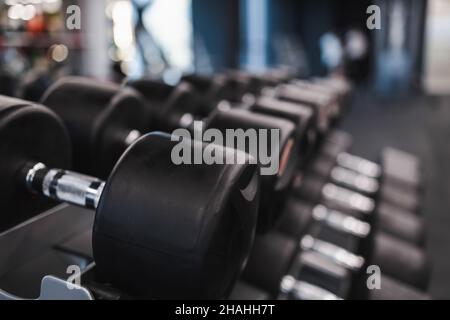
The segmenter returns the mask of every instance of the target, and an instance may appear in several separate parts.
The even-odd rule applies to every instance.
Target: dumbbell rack
[[[0,300],[16,300],[27,299],[50,300],[90,300],[94,299],[103,300],[112,300],[127,299],[132,297],[104,283],[96,272],[92,249],[92,233],[95,217],[90,210],[66,204],[61,204],[5,232],[0,234]],[[70,268],[75,265],[80,270],[80,286],[74,286],[68,278],[74,275]]]
[[[62,290],[54,286],[63,283],[73,274],[67,273],[68,266],[75,265],[81,268],[82,273],[92,269],[92,257],[91,232],[95,216],[89,210],[67,205],[59,205],[14,228],[0,234],[0,290],[17,297],[26,298],[35,298],[39,296],[55,296],[47,290]],[[41,281],[46,277],[42,289],[47,292],[40,291]],[[65,296],[69,297],[70,289]],[[0,291],[0,300],[3,293]],[[64,280],[63,282],[56,280],[58,279]]]

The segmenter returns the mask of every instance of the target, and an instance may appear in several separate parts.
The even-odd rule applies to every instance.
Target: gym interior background
[[[208,75],[240,69],[255,73],[277,68],[290,71],[300,78],[324,77],[332,73],[344,74],[355,86],[350,109],[338,127],[353,136],[352,153],[378,162],[382,148],[391,146],[413,154],[420,158],[424,187],[422,214],[426,223],[426,252],[430,259],[432,267],[428,291],[433,299],[450,299],[450,158],[450,2],[446,0],[229,0],[223,1],[187,0],[4,0],[0,2],[0,94],[37,102],[51,84],[67,75],[87,76],[120,84],[126,79],[134,80],[144,77],[158,79],[175,86],[186,73]],[[366,12],[372,4],[379,7],[379,28],[368,28],[368,20],[374,12]]]

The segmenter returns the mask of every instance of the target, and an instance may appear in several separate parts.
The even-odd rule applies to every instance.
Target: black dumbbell
[[[51,169],[52,165],[66,165],[70,152],[67,131],[57,116],[51,111],[41,106],[25,101],[0,97],[0,149],[3,156],[0,174],[2,184],[2,195],[0,199],[2,224],[10,218],[17,219],[25,202],[30,209],[43,196],[96,210],[95,222],[93,230],[93,249],[97,272],[107,282],[137,297],[166,298],[224,298],[230,292],[244,265],[252,243],[256,223],[258,200],[258,166],[246,163],[239,165],[175,165],[171,160],[171,151],[176,144],[169,135],[157,133],[144,136],[127,149],[115,166],[106,182],[98,179],[59,169]],[[194,148],[205,148],[205,145],[192,144]],[[225,150],[233,154],[239,151]]]
[[[383,198],[410,211],[417,211],[419,207],[418,194],[410,187],[416,187],[420,184],[420,180],[415,158],[410,155],[395,150],[383,152],[383,166],[385,170],[381,171],[379,166],[374,163],[347,153],[343,150],[338,155],[331,145],[331,150],[335,155],[336,161],[351,170],[355,170],[362,174],[366,174],[373,178],[379,177],[383,171],[383,187],[380,191]],[[317,110],[320,116],[320,110],[325,109],[324,105],[327,100],[320,100],[320,97],[327,96],[331,97],[333,101],[337,101],[339,107],[337,114],[341,114],[346,98],[351,90],[351,86],[344,81],[340,81],[336,79],[329,79],[327,80],[317,80],[313,82],[296,80],[292,82],[295,86],[283,84],[276,89],[272,89],[271,95],[276,96],[282,99],[299,102],[311,106]],[[335,174],[341,176],[352,173],[340,171]],[[331,143],[325,148],[326,154],[330,156],[329,151]],[[333,143],[339,143],[335,138],[336,135],[332,135]],[[327,118],[331,121],[336,118],[335,116]],[[317,103],[314,103],[314,96],[317,96]],[[318,127],[323,127],[319,120]],[[298,99],[294,98],[298,94]],[[324,115],[323,119],[327,119]]]
[[[368,262],[383,266],[385,271],[421,288],[425,288],[427,284],[429,275],[428,261],[423,251],[397,238],[393,238],[384,233],[373,234],[369,225],[362,220],[365,214],[348,215],[348,211],[341,212],[337,209],[345,206],[333,205],[333,200],[342,201],[346,197],[358,202],[360,197],[365,201],[369,201],[369,199],[357,194],[346,191],[342,192],[339,188],[335,187],[336,194],[330,196],[325,202],[332,206],[314,205],[321,202],[313,202],[307,198],[303,200],[291,197],[287,203],[283,214],[278,225],[278,230],[293,237],[300,237],[304,234],[305,228],[316,226],[317,232],[316,237],[339,246],[351,252],[362,255],[367,258]],[[402,252],[411,252],[406,257]],[[392,250],[398,250],[397,254],[392,254]],[[404,228],[409,225],[399,225]],[[407,276],[408,273],[415,276]]]
[[[344,213],[326,207],[322,205],[314,205],[296,197],[290,196],[286,202],[285,209],[276,226],[277,231],[299,241],[308,232],[317,238],[333,244],[359,255],[366,255],[370,252],[371,242],[371,233],[372,229],[369,223],[363,221]]]
[[[427,287],[429,273],[428,262],[422,251],[394,238],[382,233],[378,233],[370,236],[370,226],[366,223],[344,214],[327,208],[321,205],[315,207],[298,199],[290,198],[286,205],[286,209],[277,226],[278,231],[285,234],[301,244],[303,249],[320,253],[333,263],[339,265],[339,268],[347,270],[346,275],[350,274],[352,285],[349,292],[349,297],[356,297],[366,290],[361,280],[365,275],[364,263],[361,263],[361,257],[365,257],[367,264],[374,264],[380,266],[384,273],[392,275],[423,290]],[[269,265],[271,260],[263,255],[266,250],[260,249],[258,260],[266,260]],[[337,292],[327,286],[328,290],[342,296],[342,292]],[[262,267],[266,265],[265,263],[253,264]],[[283,251],[282,247],[271,251]],[[278,261],[283,259],[279,258],[273,260]]]
[[[273,299],[278,294],[281,280],[287,273],[299,248],[298,247],[298,242],[279,233],[273,233],[272,232],[262,235],[256,235],[254,245],[247,264],[242,276],[246,283],[259,287],[269,293]]]
[[[3,231],[55,205],[55,202],[48,199],[34,197],[28,193],[23,182],[17,179],[24,165],[23,158],[36,158],[50,166],[57,167],[69,168],[71,163],[70,141],[66,131],[62,129],[60,123],[40,109],[25,107],[31,105],[21,100],[2,96],[0,107],[0,134],[1,140],[0,151],[2,155],[2,161],[0,167],[0,175],[2,179],[0,186],[2,209],[0,220],[0,230]]]
[[[396,232],[396,226],[400,229],[400,235],[417,243],[421,243],[423,238],[423,225],[419,223],[410,223],[405,226],[400,223],[393,224],[389,223],[385,223],[391,228],[386,228],[390,231]],[[386,215],[388,222],[396,221],[397,222],[413,222],[410,216],[402,217],[406,215],[400,213],[392,214],[397,212],[390,210],[383,210],[387,208],[383,205],[382,215]],[[418,269],[427,270],[422,264],[425,260],[421,251],[412,250],[419,254],[420,258],[416,261],[411,261]],[[337,147],[330,151],[335,153],[342,152],[338,149],[343,147],[343,144],[338,141],[334,141]],[[427,281],[408,279],[420,287],[424,287],[426,282]],[[426,272],[418,272],[416,279],[427,279]],[[358,197],[362,202],[366,202],[366,209],[369,205],[371,201],[364,201],[364,197]],[[375,242],[377,248],[384,246],[379,243],[381,240],[377,238]],[[286,87],[285,90],[292,93],[297,91],[290,87]],[[399,261],[407,264],[408,263],[407,259]],[[354,198],[354,193],[350,195]],[[306,101],[298,100],[304,103]],[[338,139],[329,139],[333,141]],[[382,250],[385,255],[386,252]],[[379,237],[383,239],[383,236]]]
[[[416,243],[421,243],[423,240],[423,225],[417,221],[417,224],[413,217],[400,213],[395,215],[397,211],[387,210],[384,205],[380,211],[380,214],[387,230],[393,233],[398,233],[399,235]],[[369,199],[351,192],[344,192],[347,190],[340,188],[331,188],[334,186],[330,186],[330,193],[336,193],[332,191],[338,191],[338,196],[334,197],[336,201],[339,200],[339,194],[346,193],[343,195],[353,199],[357,198],[355,202],[359,202],[363,210],[370,211],[374,210],[374,202]],[[336,154],[342,152],[350,145],[336,134],[327,139],[334,142],[334,149],[330,151]],[[391,224],[392,220],[403,222],[411,222],[406,225],[402,225],[402,223]],[[312,102],[306,96],[302,102]],[[352,209],[358,209],[358,205],[356,207]],[[345,202],[344,200],[339,202]],[[405,262],[404,260],[399,262]],[[293,89],[292,89],[294,91],[298,91]]]
[[[366,199],[362,196],[359,198],[362,200],[367,200],[366,203],[367,201],[366,205],[370,205],[372,206],[373,204],[373,203],[370,199]],[[371,206],[370,210],[373,210],[373,206],[372,208]],[[354,198],[354,194],[352,194],[353,199]],[[199,80],[197,79],[196,79],[197,81]],[[205,95],[208,96],[210,95]],[[263,249],[262,251],[264,251]],[[378,262],[377,260],[376,262]]]
[[[325,143],[319,156],[311,162],[308,172],[305,176],[300,175],[300,184],[307,185],[300,193],[304,193],[307,198],[314,199],[319,195],[323,187],[329,180],[334,184],[366,195],[370,194],[377,200],[376,193],[380,193],[380,183],[374,178],[361,173],[335,165],[328,157],[334,158],[346,151],[351,143],[347,134],[339,132],[333,132],[332,137],[333,142]],[[394,206],[385,200],[378,203],[378,226],[385,231],[398,236],[417,245],[423,245],[424,241],[424,224],[421,219],[399,207]],[[366,165],[361,162],[356,160],[351,163],[360,163],[359,167],[365,168],[368,170],[361,170],[374,173],[379,171],[377,166]],[[356,158],[348,154],[348,157]],[[364,163],[369,162],[362,159]],[[369,203],[368,198],[365,202]]]
[[[284,275],[288,274],[294,278],[317,286],[342,298],[358,299],[367,298],[370,293],[366,285],[367,274],[365,269],[369,265],[375,265],[380,267],[383,277],[393,276],[397,282],[401,281],[417,288],[422,292],[427,288],[429,272],[427,262],[421,251],[389,236],[381,234],[375,236],[372,256],[365,260],[362,256],[355,254],[344,248],[323,240],[313,230],[307,234],[303,234],[300,242],[293,237],[287,237],[277,233],[272,233],[258,237],[249,259],[249,263],[243,276],[245,280],[257,286],[274,295],[278,284],[282,283]],[[296,243],[300,243],[300,247],[296,247]],[[300,253],[295,257],[299,249]]]
[[[348,102],[350,94],[352,90],[351,84],[344,78],[334,77],[324,79],[304,80],[293,80],[287,73],[281,73],[283,77],[278,77],[264,74],[258,75],[240,71],[229,73],[230,78],[240,82],[244,88],[242,91],[246,91],[251,95],[256,96],[275,97],[279,100],[289,101],[312,109],[315,113],[316,125],[320,134],[323,136],[327,134],[327,130],[343,113]]]
[[[291,281],[295,278],[295,283],[304,282],[311,284],[323,289],[341,299],[353,298],[350,294],[352,283],[352,275],[350,270],[344,266],[337,264],[333,261],[319,253],[309,250],[299,253],[294,259],[287,274],[281,279],[280,290],[281,296],[292,295],[289,289],[292,285]],[[291,297],[295,299],[299,298]]]
[[[388,202],[412,212],[420,212],[421,206],[420,200],[422,195],[422,170],[419,159],[413,155],[397,149],[391,148],[386,148],[382,150],[380,163],[383,170],[382,181],[384,187],[382,198]]]
[[[244,274],[244,279],[251,283],[256,284],[272,294],[275,297],[279,289],[281,279],[286,273],[294,256],[294,254],[298,248],[298,242],[295,240],[287,240],[282,246],[279,242],[283,242],[283,236],[270,233],[266,235],[258,236],[255,243],[248,265]],[[204,97],[210,97],[209,91],[217,92],[217,89],[209,89],[204,92]],[[283,106],[283,102],[278,102],[272,106],[275,113],[277,106]],[[226,128],[229,123],[220,121],[221,127]],[[196,81],[190,80],[194,83],[201,80],[206,81],[201,78],[194,78]],[[243,120],[233,119],[228,121],[238,122]],[[236,117],[242,116],[237,110]],[[317,245],[307,250],[317,249]],[[201,87],[208,88],[203,82]],[[211,86],[214,87],[214,81],[211,81]],[[296,106],[292,106],[288,104],[289,107],[296,108]],[[244,124],[249,122],[243,119]],[[216,112],[220,114],[220,108]],[[305,227],[309,224],[305,222]],[[211,126],[216,128],[216,125]]]
[[[349,211],[353,212],[359,219],[365,219],[365,216],[373,221],[378,229],[396,236],[420,247],[425,243],[425,224],[421,218],[409,212],[385,202],[378,203],[369,197],[360,194],[353,190],[349,189],[347,185],[343,186],[336,185],[336,179],[330,179],[334,183],[329,183],[327,178],[310,171],[306,174],[302,174],[299,178],[299,187],[294,187],[294,192],[303,198],[316,202],[322,202],[331,207],[337,207],[345,212]],[[352,205],[351,199],[357,199],[360,204],[366,204],[358,209],[356,205]],[[375,211],[376,215],[370,214]]]
[[[313,204],[319,203],[325,205],[329,208],[344,212],[353,216],[361,220],[371,220],[363,218],[366,216],[373,216],[372,212],[375,210],[375,203],[371,199],[357,193],[329,184],[324,185],[321,181],[305,178],[302,185],[302,190],[297,189],[297,195]],[[409,260],[407,256],[397,255],[390,256],[389,259],[374,259],[379,264],[385,266],[385,272],[396,276],[403,277],[405,273],[403,269],[409,269],[416,274],[415,279],[409,278],[414,284],[420,287],[426,286],[425,281],[416,279],[427,279],[429,270],[425,267],[427,260],[423,251],[411,244],[400,239],[389,237],[394,242],[398,244],[397,249],[406,251],[415,252],[414,257],[418,257],[416,262]],[[373,245],[376,245],[380,235],[375,237]],[[385,245],[381,245],[380,250],[384,252]],[[404,228],[408,226],[400,225],[399,228]],[[392,230],[396,226],[390,226]],[[395,264],[388,261],[396,261]],[[383,235],[384,238],[389,235]]]
[[[316,133],[314,125],[314,119],[312,110],[308,108],[299,108],[295,105],[287,102],[278,101],[269,97],[261,97],[254,99],[245,95],[245,87],[241,88],[239,82],[220,75],[209,78],[207,77],[190,75],[183,78],[182,82],[176,86],[163,85],[158,81],[145,79],[130,81],[126,84],[139,91],[146,99],[149,108],[165,110],[163,117],[159,117],[159,123],[157,127],[168,131],[183,127],[190,128],[195,120],[204,120],[217,110],[226,111],[230,109],[244,109],[256,113],[285,119],[294,123],[296,127],[296,140],[298,140],[299,160],[305,162],[311,152],[316,140]],[[155,90],[163,86],[166,92],[173,92],[165,97],[167,104],[155,103]],[[175,93],[184,87],[186,92],[190,92],[190,100],[183,103],[174,103],[177,99]]]
[[[328,105],[329,113],[331,116],[329,120],[332,121],[339,116],[342,112],[346,97],[351,89],[346,85],[344,80],[340,80],[318,81],[314,82],[310,81],[295,79],[287,73],[275,75],[270,72],[258,74],[241,71],[232,71],[227,73],[230,78],[242,83],[246,92],[256,96],[276,96],[280,99],[290,101],[303,103],[316,108],[323,106],[324,103]]]
[[[51,109],[60,116],[69,131],[72,143],[73,155],[73,168],[78,171],[102,178],[106,178],[125,149],[144,133],[149,132],[152,125],[153,118],[144,104],[141,97],[134,90],[122,88],[114,84],[82,78],[68,77],[60,80],[53,84],[43,96],[40,102]]]
[[[190,96],[188,86],[172,87],[164,86],[160,83],[140,81],[132,84],[145,94],[145,99],[134,90],[129,88],[120,88],[112,85],[96,83],[92,80],[79,78],[66,78],[56,82],[44,96],[42,103],[56,112],[66,123],[73,138],[75,149],[75,167],[84,172],[97,172],[103,176],[109,172],[121,151],[128,145],[127,139],[135,133],[137,137],[144,131],[143,127],[148,123],[150,128],[153,120],[155,128],[170,130],[170,123],[163,124],[162,118],[172,116],[176,118],[180,111],[173,111],[181,108]],[[279,130],[279,141],[277,141],[280,151],[281,164],[278,173],[264,176],[261,181],[262,204],[258,221],[258,231],[266,231],[275,222],[281,211],[278,207],[287,193],[298,159],[300,145],[297,141],[298,135],[294,123],[288,120],[242,110],[233,110],[225,111],[217,110],[204,121],[202,129],[215,128],[220,130],[233,129],[251,129]],[[94,145],[93,152],[85,152],[85,145]],[[96,163],[90,170],[84,167],[84,163]],[[73,97],[69,103],[63,98],[69,95]],[[96,128],[98,123],[101,123],[100,129]],[[268,138],[267,143],[272,143]],[[84,134],[89,131],[89,135]],[[248,144],[244,147],[249,148]]]
[[[285,277],[294,268],[300,269],[295,276],[303,281],[304,285],[296,288],[304,293],[303,299],[320,299],[321,297],[306,294],[309,291],[302,291],[301,288],[309,287],[313,287],[325,294],[333,296],[329,291],[335,289],[337,281],[344,287],[351,284],[350,272],[346,271],[347,278],[342,278],[336,279],[333,275],[329,277],[329,268],[345,268],[340,266],[330,259],[323,256],[323,253],[318,251],[316,247],[299,247],[299,243],[294,239],[285,236],[277,232],[273,232],[263,235],[258,235],[255,239],[254,247],[250,256],[248,264],[242,276],[244,281],[267,292],[272,299],[278,297]],[[348,295],[343,289],[339,294]],[[317,277],[309,277],[313,272]]]
[[[359,192],[376,199],[377,203],[377,225],[384,231],[397,236],[419,246],[423,246],[425,239],[425,225],[424,220],[400,206],[393,204],[385,194],[390,194],[389,197],[404,198],[402,199],[415,198],[408,190],[389,187],[390,183],[385,183],[383,179],[375,178],[382,173],[380,166],[361,158],[346,153],[351,143],[351,138],[346,133],[334,131],[332,135],[332,142],[324,144],[321,149],[323,151],[311,164],[309,168],[309,178],[324,181],[328,179],[333,183],[355,191]],[[341,158],[343,162],[347,164],[347,167],[343,167],[336,165],[332,159]],[[346,169],[353,166],[356,169]],[[358,171],[356,168],[362,168]]]
[[[395,206],[404,211],[408,211],[412,213],[417,213],[420,209],[420,171],[417,159],[413,156],[402,151],[391,148],[386,148],[382,153],[382,165],[367,160],[348,153],[351,143],[351,138],[345,133],[337,131],[333,131],[321,148],[319,155],[313,170],[323,176],[328,176],[336,183],[340,183],[372,196],[377,196],[381,202],[385,203],[391,206]],[[348,139],[348,143],[343,141]]]

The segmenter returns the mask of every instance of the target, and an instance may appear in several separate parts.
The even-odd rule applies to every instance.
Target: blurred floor
[[[425,175],[425,189],[426,193],[424,198],[423,213],[427,222],[428,239],[427,250],[433,264],[432,276],[429,291],[434,299],[450,299],[450,253],[449,249],[450,241],[450,97],[416,97],[386,100],[377,98],[366,90],[357,92],[354,98],[353,108],[343,121],[342,128],[352,134],[354,138],[353,153],[378,161],[380,150],[385,146],[393,146],[415,154],[419,156],[423,164]]]

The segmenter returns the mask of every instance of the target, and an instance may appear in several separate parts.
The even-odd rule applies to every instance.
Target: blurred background
[[[428,223],[429,250],[434,267],[430,293],[434,298],[450,298],[450,180],[450,0],[283,0],[229,0],[223,1],[189,0],[0,0],[0,93],[36,101],[50,84],[63,75],[83,75],[120,82],[125,78],[154,77],[175,85],[184,73],[209,74],[239,68],[257,72],[275,67],[288,68],[300,77],[321,76],[334,72],[346,74],[357,87],[352,110],[341,126],[355,137],[354,153],[375,160],[382,146],[391,145],[419,155],[425,167],[427,190],[424,214]],[[371,4],[379,7],[379,29],[370,30],[366,24],[372,15],[366,11]]]

